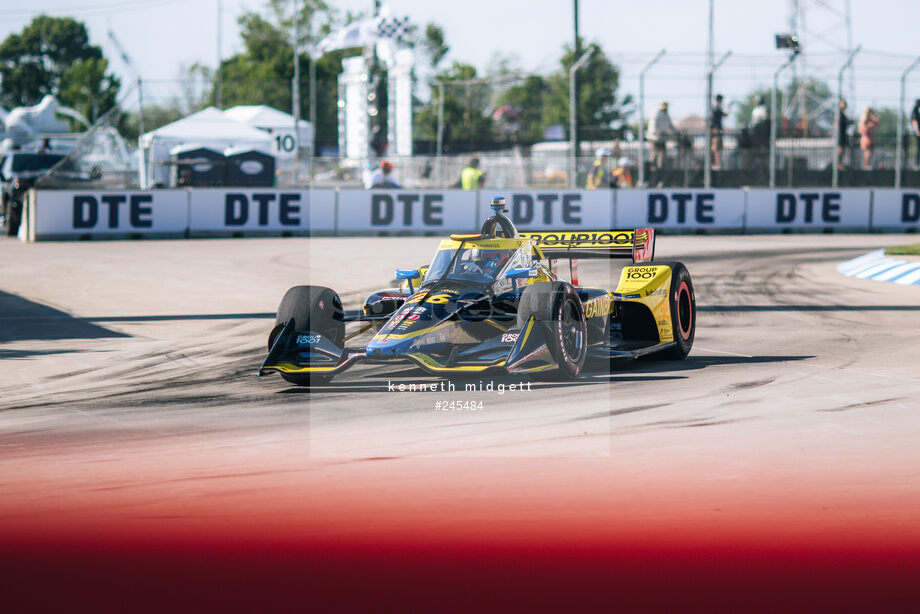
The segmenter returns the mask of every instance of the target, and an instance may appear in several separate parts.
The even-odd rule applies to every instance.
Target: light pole
[[[590,57],[597,48],[593,45],[575,61],[569,71],[570,90],[569,94],[570,114],[570,169],[569,178],[570,187],[574,188],[576,184],[576,176],[578,167],[577,160],[578,156],[577,121],[576,94],[576,88],[575,73]]]
[[[639,77],[639,96],[638,109],[639,113],[638,156],[638,177],[637,186],[644,186],[645,180],[645,133],[644,126],[645,122],[644,115],[644,79],[646,72],[667,52],[663,48],[657,55],[640,70]]]
[[[294,120],[294,132],[295,150],[294,154],[295,170],[295,175],[298,171],[298,166],[300,159],[300,133],[299,128],[301,115],[300,110],[300,80],[299,57],[299,27],[298,0],[293,0],[293,50],[294,72],[292,87],[292,100]]]
[[[438,94],[439,98],[438,105],[437,147],[436,151],[437,173],[438,184],[441,185],[442,175],[443,136],[444,126],[444,105],[445,85],[443,81],[438,81]]]
[[[839,179],[839,172],[837,156],[837,149],[839,145],[840,135],[840,122],[841,112],[840,103],[842,99],[843,74],[846,69],[852,62],[856,54],[861,50],[861,46],[858,46],[851,51],[843,65],[838,72],[837,89],[837,97],[834,120],[832,150],[833,154],[832,158],[833,162],[832,167],[832,187],[837,188]]]
[[[788,61],[779,67],[774,73],[771,94],[770,137],[769,160],[769,187],[774,189],[776,182],[776,161],[777,115],[778,81],[780,73],[793,63],[801,51],[796,47]]]
[[[712,105],[713,77],[714,73],[728,58],[732,53],[730,49],[721,57],[719,61],[712,65],[707,72],[707,101],[706,124],[706,146],[704,170],[704,188],[711,188],[711,181],[712,161],[711,157],[712,141]]]
[[[905,94],[906,80],[908,75],[920,62],[920,56],[905,69],[900,78],[900,94],[898,112],[896,155],[895,180],[895,188],[900,188],[904,153],[902,144]]]
[[[222,0],[217,0],[217,62],[215,74],[215,98],[217,108],[222,108],[222,86],[221,71],[222,49]]]

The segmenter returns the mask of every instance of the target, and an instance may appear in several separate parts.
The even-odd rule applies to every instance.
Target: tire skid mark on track
[[[618,409],[612,409],[607,411],[599,412],[578,416],[561,421],[561,423],[566,423],[586,421],[607,418],[659,408],[667,407],[670,403],[660,403],[657,404],[634,406]]]
[[[892,397],[894,398],[889,398],[850,404],[834,408],[818,409],[817,412],[827,413],[840,412],[858,409],[874,408],[878,406],[898,402],[896,401],[908,400],[904,397]]]
[[[735,383],[728,386],[728,390],[732,391],[747,390],[771,384],[778,379],[775,377],[771,377],[760,380],[757,380]]]

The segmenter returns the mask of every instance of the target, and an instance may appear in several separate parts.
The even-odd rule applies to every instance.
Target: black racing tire
[[[342,303],[338,295],[330,288],[315,286],[295,286],[287,291],[278,308],[275,324],[269,336],[268,345],[270,349],[281,330],[290,318],[295,318],[295,331],[311,331],[322,334],[339,347],[343,347],[345,332]]]
[[[295,286],[287,291],[279,305],[274,327],[269,335],[268,346],[270,350],[275,339],[290,318],[295,318],[295,331],[312,331],[323,335],[341,348],[344,344],[345,332],[342,303],[337,293],[327,287],[311,286]],[[327,384],[332,376],[319,374],[303,373],[293,374],[281,373],[284,380],[300,386],[313,386]]]
[[[550,351],[563,376],[569,379],[577,377],[584,365],[587,353],[587,326],[583,306],[573,286],[568,282],[539,282],[526,286],[519,299],[517,319],[518,325],[523,327],[532,315],[536,322],[544,327]]]
[[[671,268],[672,274],[669,295],[672,329],[676,345],[661,353],[653,356],[668,360],[682,360],[690,353],[694,340],[697,316],[694,291],[691,276],[685,265],[680,262],[672,261],[655,263],[661,265],[666,265]]]

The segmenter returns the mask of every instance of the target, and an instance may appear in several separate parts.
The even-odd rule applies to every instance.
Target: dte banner
[[[663,229],[689,229],[740,230],[744,228],[745,193],[740,189],[698,190],[700,189],[636,190],[616,190],[616,212],[615,227],[620,228],[629,228],[650,226]]]
[[[920,232],[920,190],[875,189],[873,193],[873,198],[871,228],[904,231],[911,230]]]
[[[309,227],[310,192],[306,190],[246,189],[198,189],[190,191],[190,232],[219,233],[246,231],[308,231]]]
[[[400,190],[342,190],[338,192],[337,231],[353,233],[359,232],[410,231],[425,233],[433,231],[470,231],[478,226],[476,218],[476,191],[438,190]]]
[[[799,230],[824,229],[831,228],[868,230],[870,213],[871,189],[815,189],[791,189],[769,190],[752,189],[748,191],[746,228],[758,230],[776,230],[785,228]]]
[[[38,239],[57,236],[183,234],[188,226],[188,192],[184,190],[120,191],[54,191],[35,191],[31,215],[34,222],[34,237]]]
[[[495,190],[493,195],[505,197],[508,215],[517,228],[524,230],[607,228],[613,221],[613,193],[609,190],[533,191],[517,191]],[[487,205],[491,194],[489,190],[480,190],[483,206],[479,208],[481,217],[488,212]]]

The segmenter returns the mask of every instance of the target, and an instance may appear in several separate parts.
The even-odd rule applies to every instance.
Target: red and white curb
[[[852,260],[839,264],[837,268],[839,272],[850,277],[897,283],[903,285],[920,285],[920,262],[899,260],[885,256],[883,248]]]

